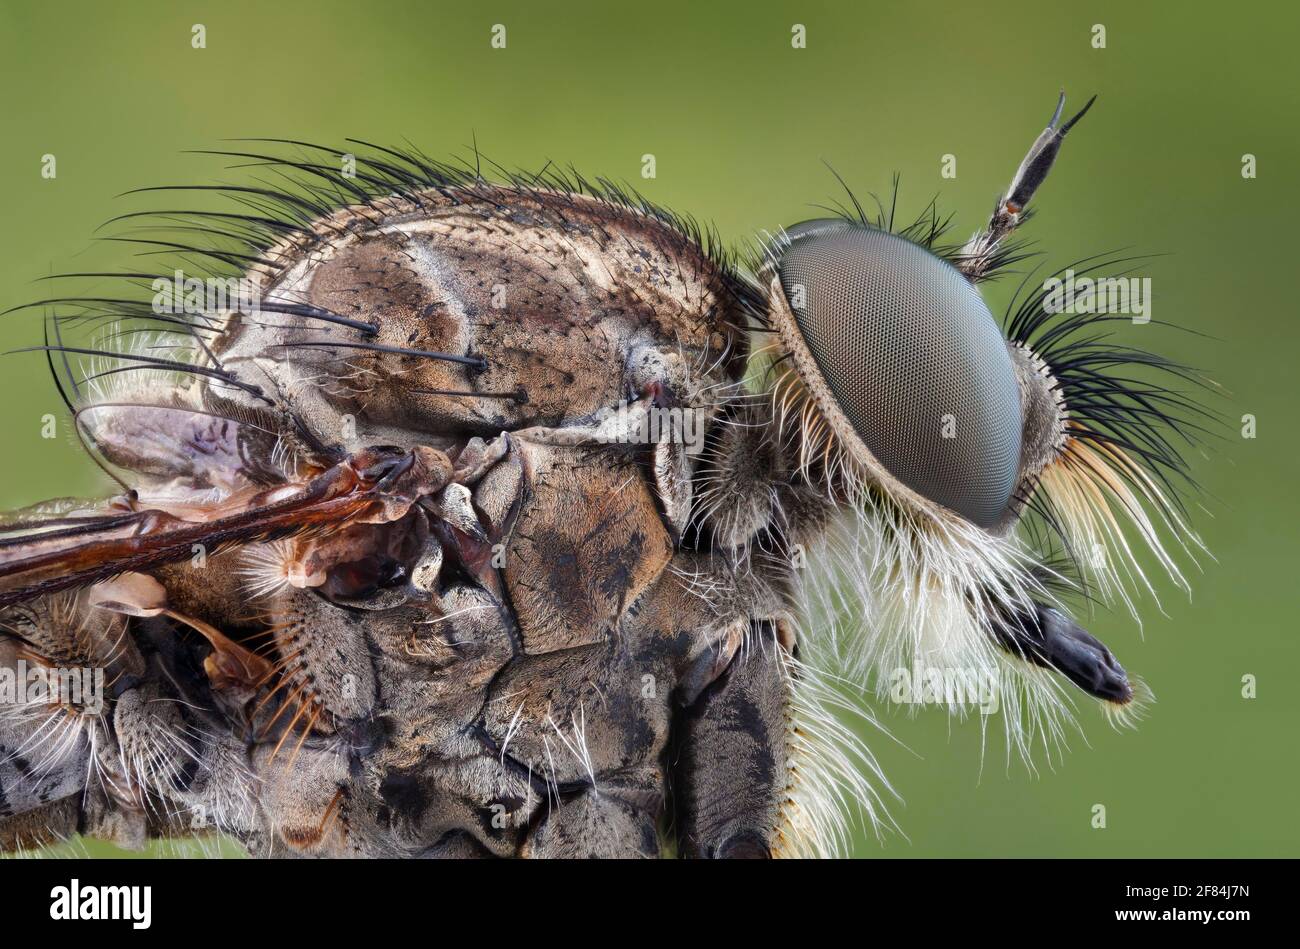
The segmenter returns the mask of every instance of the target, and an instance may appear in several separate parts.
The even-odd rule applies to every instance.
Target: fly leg
[[[975,234],[963,249],[958,267],[971,281],[979,280],[997,262],[999,249],[1004,239],[1029,217],[1027,205],[1051,169],[1065,136],[1090,108],[1097,97],[1090,98],[1082,109],[1062,125],[1060,123],[1066,96],[1062,90],[1054,113],[1048,125],[1035,141],[1022,161],[1005,193],[1000,197],[985,229]]]
[[[118,757],[118,746],[110,724],[119,691],[139,680],[143,662],[125,632],[123,619],[87,608],[83,600],[70,595],[62,595],[0,610],[0,851],[32,849],[80,834],[101,836],[127,846],[143,842],[145,814],[120,807],[109,771]]]
[[[635,775],[623,780],[602,778],[598,787],[590,787],[552,802],[550,811],[530,834],[521,855],[532,858],[576,858],[613,859],[654,858],[661,854],[657,830],[658,816],[662,806],[661,775],[656,769],[653,774]]]
[[[3,790],[0,788],[0,853],[20,853],[41,848],[71,838],[77,834],[80,820],[80,810],[77,796],[71,796],[13,815],[5,816]]]
[[[789,716],[789,681],[778,650],[785,648],[770,633],[771,625],[751,626],[747,640],[721,675],[682,713],[673,773],[677,834],[681,855],[694,858],[768,858],[777,847],[788,780],[786,739]]]

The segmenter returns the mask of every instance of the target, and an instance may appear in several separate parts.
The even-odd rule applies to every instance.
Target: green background
[[[1193,465],[1203,487],[1193,517],[1216,558],[1195,576],[1192,602],[1163,585],[1164,616],[1146,600],[1143,632],[1125,614],[1101,612],[1084,620],[1159,697],[1138,731],[1118,733],[1086,702],[1070,755],[1034,777],[992,742],[982,762],[978,721],[951,723],[939,712],[883,717],[901,744],[870,736],[902,800],[891,809],[907,836],[861,837],[855,852],[869,856],[1300,856],[1296,811],[1296,497],[1295,362],[1300,334],[1294,294],[1297,147],[1296,12],[1291,4],[795,3],[488,3],[20,3],[4,0],[0,15],[0,174],[7,186],[0,229],[0,308],[33,300],[44,290],[31,279],[54,270],[128,263],[126,246],[92,242],[93,230],[110,216],[145,206],[119,193],[144,185],[248,180],[209,157],[181,154],[239,136],[415,143],[431,155],[465,154],[471,139],[504,165],[538,168],[548,159],[635,184],[657,201],[713,222],[730,242],[813,215],[809,205],[840,197],[824,158],[861,193],[886,190],[893,172],[902,172],[902,210],[915,213],[937,192],[963,236],[980,224],[1065,86],[1075,106],[1100,93],[1035,203],[1041,215],[1025,231],[1055,264],[1118,248],[1166,254],[1142,271],[1153,278],[1154,314],[1214,338],[1131,326],[1128,337],[1210,369],[1227,390],[1224,437]],[[42,440],[41,415],[62,410],[40,356],[0,359],[1,505],[104,490],[69,440]],[[5,316],[5,348],[40,342],[35,314]],[[507,25],[507,49],[489,48],[492,24]],[[939,179],[943,154],[957,155],[957,179]],[[657,179],[640,180],[640,157],[657,156]],[[1241,178],[1242,154],[1258,156],[1258,179]],[[808,49],[791,49],[793,23],[807,25]],[[57,155],[57,179],[40,178],[41,155]],[[1257,416],[1258,438],[1240,438],[1240,416]],[[207,26],[207,49],[190,48],[193,23]],[[1092,24],[1106,25],[1107,48],[1091,48]],[[1244,674],[1258,676],[1258,698],[1241,697]],[[1105,804],[1109,826],[1093,830],[1091,808]],[[997,284],[990,294],[999,313],[1011,287]]]

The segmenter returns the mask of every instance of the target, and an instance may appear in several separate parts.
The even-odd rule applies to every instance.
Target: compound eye
[[[792,241],[776,263],[780,282],[800,334],[837,405],[869,452],[891,475],[917,493],[986,528],[996,525],[1007,507],[1018,472],[1022,430],[1019,386],[1005,339],[981,296],[953,266],[900,236],[842,221],[807,221],[786,232]]]

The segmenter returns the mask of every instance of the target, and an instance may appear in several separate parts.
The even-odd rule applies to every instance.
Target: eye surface
[[[1018,472],[1022,429],[1019,385],[1002,331],[978,292],[954,267],[925,249],[897,235],[843,221],[807,221],[786,231],[792,242],[778,260],[778,275],[799,331],[838,406],[872,455],[897,479],[916,492],[982,527],[993,527],[1007,507]]]

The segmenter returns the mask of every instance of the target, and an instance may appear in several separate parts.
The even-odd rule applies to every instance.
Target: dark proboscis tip
[[[1069,617],[1055,608],[1035,603],[1033,613],[1023,612],[1005,618],[996,628],[999,644],[1010,653],[1036,665],[1057,671],[1076,686],[1094,697],[1122,705],[1133,700],[1134,690],[1126,672],[1106,646]]]

